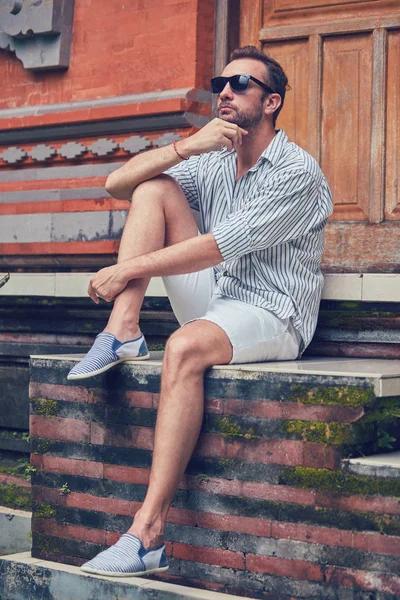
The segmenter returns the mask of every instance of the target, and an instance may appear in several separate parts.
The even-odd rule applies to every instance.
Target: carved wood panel
[[[296,40],[282,43],[278,42],[263,45],[263,50],[281,64],[288,77],[292,89],[286,94],[284,108],[279,119],[279,127],[290,133],[291,139],[300,145],[306,150],[310,150],[308,135],[308,119],[303,117],[307,115],[309,72],[309,47],[308,40]]]
[[[400,30],[389,33],[388,40],[388,69],[387,92],[387,117],[386,132],[387,136],[386,155],[386,207],[385,214],[386,218],[391,220],[400,218],[400,83]]]
[[[335,206],[333,220],[379,223],[386,219],[400,220],[400,85],[400,0],[241,0],[241,45],[253,43],[278,60],[287,72],[292,89],[287,95],[284,108],[278,121],[278,126],[286,130],[290,138],[305,148],[320,162],[332,189]]]
[[[367,220],[369,215],[370,193],[369,174],[371,150],[371,126],[372,72],[371,62],[372,42],[371,34],[370,35],[340,36],[326,39],[324,45],[324,62],[322,104],[323,109],[322,122],[321,166],[330,184],[334,200],[336,218],[348,220]]]

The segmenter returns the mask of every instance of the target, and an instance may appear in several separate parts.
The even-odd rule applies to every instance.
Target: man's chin
[[[237,116],[236,113],[227,113],[223,114],[219,114],[219,118],[222,120],[232,123],[236,123]]]

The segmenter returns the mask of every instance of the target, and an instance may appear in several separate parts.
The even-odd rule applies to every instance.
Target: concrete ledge
[[[247,600],[242,596],[236,596],[192,588],[141,578],[109,578],[85,574],[77,567],[32,558],[30,552],[0,557],[0,597],[9,600],[31,600],[35,598],[51,598],[55,600],[87,600],[92,597],[98,600],[109,600],[119,598],[127,600]]]
[[[400,361],[380,359],[340,358],[330,357],[306,357],[301,360],[225,365],[216,365],[209,370],[209,374],[215,379],[227,377],[234,379],[256,379],[264,377],[268,374],[275,374],[285,380],[290,380],[296,375],[307,377],[332,378],[337,378],[341,385],[347,385],[351,380],[351,385],[357,383],[361,385],[368,380],[373,386],[375,395],[379,398],[400,395]],[[156,351],[150,353],[150,359],[146,361],[127,361],[122,368],[127,368],[142,373],[145,378],[151,374],[160,375],[163,353]],[[54,354],[50,355],[30,355],[34,365],[36,361],[49,361],[53,363],[58,361],[77,362],[83,358],[84,354]],[[247,377],[243,372],[249,372]]]
[[[30,536],[31,526],[31,513],[25,511],[17,510],[6,507],[0,507],[0,554],[7,554],[30,551],[32,545]]]
[[[359,274],[325,274],[325,284],[322,296],[323,300],[340,300],[374,302],[398,302],[400,295],[400,274]],[[14,296],[18,295],[33,296],[68,297],[86,297],[89,280],[92,275],[91,273],[54,273],[22,274],[14,273],[7,285],[2,290],[2,295]],[[161,278],[153,278],[147,291],[147,296],[166,296],[166,292]]]
[[[381,477],[388,477],[394,479],[400,479],[400,451],[393,452],[382,454],[351,459],[344,461],[344,468],[347,472],[362,476]]]

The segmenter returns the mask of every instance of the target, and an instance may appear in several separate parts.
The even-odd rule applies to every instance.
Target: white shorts
[[[286,319],[281,319],[268,310],[225,296],[213,295],[216,286],[213,267],[198,272],[182,275],[168,276],[163,278],[164,284],[175,315],[181,326],[191,321],[201,319],[207,320],[216,324],[223,329],[232,344],[233,352],[231,363],[247,363],[269,361],[294,360],[298,357],[301,340],[301,336],[294,328],[290,318]]]

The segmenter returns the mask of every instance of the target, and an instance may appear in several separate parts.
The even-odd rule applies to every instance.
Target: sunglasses
[[[252,76],[248,75],[234,75],[230,77],[225,77],[221,76],[217,77],[211,79],[211,89],[212,93],[216,94],[220,94],[229,82],[230,87],[233,92],[239,93],[244,92],[248,87],[250,79],[257,84],[270,94],[275,93],[270,87],[261,81]]]

